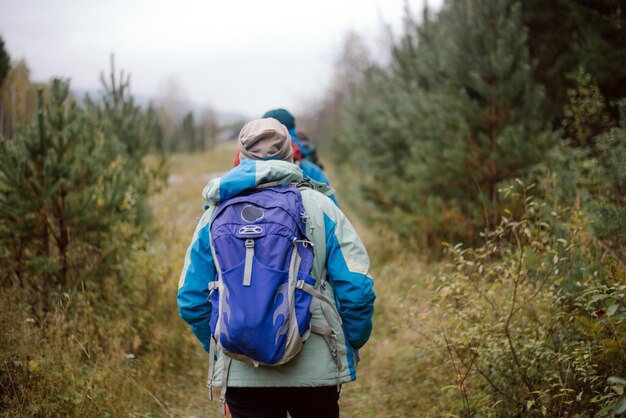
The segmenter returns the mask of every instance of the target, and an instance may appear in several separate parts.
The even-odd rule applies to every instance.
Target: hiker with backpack
[[[300,129],[296,129],[296,136],[300,141],[302,145],[307,151],[307,159],[318,166],[323,172],[324,167],[320,161],[317,153],[317,149],[314,144],[309,138],[308,134],[304,131]]]
[[[211,397],[213,387],[221,387],[220,398],[224,411],[227,403],[233,418],[258,417],[339,417],[338,401],[341,385],[355,380],[359,349],[368,341],[371,332],[374,298],[373,281],[369,276],[369,258],[360,238],[344,214],[326,195],[332,190],[326,185],[307,179],[292,161],[293,149],[287,128],[272,117],[249,122],[241,131],[238,142],[242,162],[222,177],[209,182],[203,192],[206,205],[187,252],[180,279],[177,299],[180,315],[189,325],[209,355],[208,385]]]
[[[290,112],[282,108],[278,108],[267,112],[261,117],[266,118],[273,118],[277,120],[286,127],[292,140],[301,151],[303,157],[297,161],[305,176],[318,182],[330,185],[329,181],[321,167],[317,165],[317,153],[315,149],[313,155],[309,146],[310,141],[303,142],[299,137],[296,129],[295,118]],[[331,199],[337,203],[335,198],[331,195]]]

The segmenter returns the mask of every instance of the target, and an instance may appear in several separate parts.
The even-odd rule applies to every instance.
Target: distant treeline
[[[153,149],[160,152],[189,152],[205,150],[211,148],[221,139],[228,139],[236,129],[243,125],[243,121],[221,125],[213,108],[206,106],[198,113],[191,110],[179,96],[179,91],[167,91],[164,97],[155,103],[150,103],[145,111],[154,115],[155,126],[150,139]],[[0,132],[4,137],[12,139],[16,137],[19,126],[25,126],[34,121],[36,112],[36,98],[38,89],[43,89],[45,93],[49,87],[44,83],[35,83],[30,80],[30,71],[26,62],[21,60],[12,63],[10,58],[4,47],[4,42],[0,37]],[[74,97],[79,101],[85,101],[84,97]],[[98,101],[100,97],[89,98]],[[97,96],[103,96],[101,91]]]

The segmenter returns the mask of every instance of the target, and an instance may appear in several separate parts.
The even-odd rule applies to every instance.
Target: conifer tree
[[[452,44],[445,57],[445,67],[449,69],[446,90],[449,101],[460,117],[464,141],[468,145],[467,174],[473,177],[490,204],[488,209],[495,210],[495,216],[489,216],[493,224],[498,218],[498,186],[501,182],[523,174],[525,169],[539,161],[548,144],[540,113],[542,101],[544,97],[543,88],[533,81],[533,72],[527,46],[527,36],[521,18],[521,3],[507,0],[491,0],[487,1],[460,1],[453,3],[450,11]]]
[[[618,109],[620,113],[620,120],[619,127],[611,129],[598,137],[594,144],[597,161],[601,169],[595,192],[596,200],[590,209],[592,216],[592,227],[597,237],[605,242],[607,247],[612,249],[615,256],[625,265],[626,261],[626,120],[626,98],[618,102]]]
[[[593,82],[591,75],[582,67],[579,67],[572,78],[576,83],[576,87],[567,90],[568,103],[564,107],[563,113],[564,118],[562,122],[565,136],[573,146],[585,148],[594,148],[594,142],[597,136],[616,126],[609,115],[606,101],[597,84]]]
[[[56,79],[52,81],[47,102],[43,101],[43,88],[39,91],[36,122],[19,129],[16,139],[0,137],[0,259],[8,268],[0,273],[3,283],[18,281],[23,287],[33,285],[45,294],[52,289],[75,286],[82,273],[89,271],[90,284],[109,272],[117,270],[125,247],[141,238],[149,225],[151,214],[148,198],[165,176],[163,153],[156,166],[145,165],[145,157],[155,147],[162,129],[155,111],[144,112],[135,102],[130,92],[130,78],[122,72],[117,76],[113,60],[109,78],[101,77],[103,89],[101,100],[95,101],[87,96],[84,108],[69,98],[69,82]]]
[[[87,99],[88,109],[96,118],[98,123],[108,136],[115,137],[123,146],[123,152],[135,169],[142,166],[142,159],[147,155],[151,148],[150,138],[145,133],[145,121],[143,113],[135,102],[130,90],[130,76],[125,74],[123,70],[117,76],[114,59],[112,55],[110,72],[107,78],[103,72],[100,76],[102,88],[100,100],[94,101]]]
[[[0,36],[0,89],[2,86],[3,82],[7,75],[9,71],[10,67],[10,58],[8,52],[6,51],[5,44],[4,40]]]
[[[2,279],[4,284],[15,282],[22,286],[32,286],[45,296],[55,290],[76,286],[79,280],[85,280],[87,285],[116,267],[113,262],[134,228],[132,204],[128,195],[136,175],[123,164],[122,144],[114,138],[107,138],[86,112],[69,99],[69,82],[56,79],[52,81],[49,100],[45,105],[40,91],[36,123],[20,130],[16,142],[0,137],[0,256],[3,264]]]
[[[159,153],[159,155],[163,156],[167,150],[165,140],[165,134],[164,129],[160,121],[158,112],[151,103],[145,113],[146,125],[146,134],[151,140],[151,144],[155,151]]]
[[[165,155],[160,152],[158,164],[154,167],[146,165],[144,160],[150,151],[158,149],[162,128],[158,119],[154,113],[149,111],[144,112],[135,102],[131,93],[130,76],[121,71],[116,75],[115,61],[112,55],[111,60],[111,68],[107,77],[103,72],[100,77],[102,88],[100,100],[93,100],[88,96],[85,101],[87,110],[111,146],[116,146],[119,154],[118,164],[123,164],[123,171],[135,173],[128,185],[127,198],[134,210],[135,222],[147,226],[151,220],[151,212],[147,198],[166,176],[165,169]]]
[[[623,70],[626,66],[626,18],[624,0],[563,0],[557,1],[523,0],[524,23],[529,28],[529,45],[532,57],[537,60],[536,79],[546,86],[548,100],[544,108],[546,121],[552,118],[557,121],[563,116],[561,112],[568,100],[566,93],[575,84],[567,77],[579,66],[584,67],[597,83],[604,96],[608,99],[609,109],[614,117],[618,116],[617,109],[611,105],[617,100],[626,95],[626,74]]]
[[[194,120],[193,114],[192,112],[188,112],[183,119],[177,131],[176,137],[176,142],[183,151],[192,152],[200,149],[198,142],[198,137],[199,137]]]
[[[617,258],[626,264],[626,259],[623,254],[626,247],[626,171],[623,166],[626,159],[626,99],[621,100],[616,104],[620,115],[618,127],[610,117],[604,97],[589,73],[580,67],[575,74],[576,87],[567,91],[568,102],[563,111],[565,118],[563,122],[565,136],[551,152],[548,160],[550,167],[556,173],[555,189],[550,190],[551,197],[558,203],[566,206],[583,208],[589,214],[594,233],[606,250],[612,251]]]
[[[498,190],[502,184],[524,174],[528,168],[540,160],[548,144],[548,135],[543,126],[540,111],[544,95],[542,87],[533,80],[533,67],[528,51],[520,4],[510,0],[450,1],[438,17],[431,20],[427,12],[423,24],[408,21],[404,38],[394,47],[392,65],[373,78],[376,90],[352,106],[343,141],[351,145],[358,166],[367,167],[363,179],[366,195],[393,229],[422,238],[424,244],[439,244],[442,239],[455,241],[471,239],[488,224],[494,225],[501,212]]]

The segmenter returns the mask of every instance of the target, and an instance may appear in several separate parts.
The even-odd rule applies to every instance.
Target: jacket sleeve
[[[199,223],[186,255],[183,269],[180,278],[177,298],[177,302],[180,316],[190,327],[193,332],[200,341],[206,351],[209,351],[211,335],[210,320],[212,307],[208,299],[209,293],[208,285],[209,281],[215,280],[216,271],[211,250],[209,232],[209,222],[211,215],[209,210],[204,214]]]
[[[356,349],[361,348],[367,341],[371,335],[375,295],[373,288],[373,281],[369,274],[369,258],[363,243],[352,225],[340,209],[333,206],[329,212],[324,214],[324,218],[326,237],[326,265],[330,283],[333,287],[338,309],[343,321],[344,331],[351,346]]]

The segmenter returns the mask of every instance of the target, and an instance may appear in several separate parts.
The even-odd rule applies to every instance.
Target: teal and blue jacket
[[[372,279],[369,274],[369,258],[363,243],[352,225],[343,213],[325,194],[332,194],[332,189],[325,185],[313,182],[301,192],[304,207],[307,214],[307,237],[314,245],[315,258],[312,274],[318,285],[326,271],[328,285],[318,288],[328,299],[334,301],[340,317],[327,319],[319,308],[313,312],[313,321],[327,321],[329,326],[337,330],[338,355],[341,362],[336,362],[322,336],[312,333],[296,358],[284,365],[273,367],[257,367],[235,360],[231,364],[227,386],[243,387],[310,386],[330,386],[355,380],[358,360],[358,351],[370,337],[375,296]],[[292,163],[281,161],[258,161],[247,159],[222,177],[209,182],[203,193],[207,208],[199,222],[186,255],[179,283],[177,302],[180,315],[188,324],[205,349],[209,351],[212,331],[209,325],[211,313],[208,284],[217,275],[211,250],[210,223],[217,204],[263,183],[276,182],[287,185],[302,182],[304,178],[301,169]],[[219,351],[213,379],[215,386],[221,386],[224,356]]]
[[[316,164],[308,160],[307,161],[308,149],[304,147],[297,135],[294,127],[288,131],[292,140],[301,150],[303,159],[297,162],[299,165],[303,172],[304,176],[322,184],[331,185],[323,170]],[[328,196],[334,203],[338,205],[338,201],[337,201],[334,193]]]

